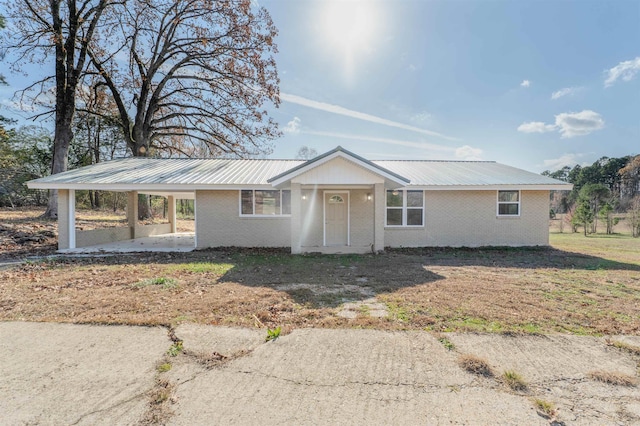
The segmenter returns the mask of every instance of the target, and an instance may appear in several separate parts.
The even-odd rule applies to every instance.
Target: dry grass
[[[621,341],[617,340],[607,339],[606,341],[608,345],[629,353],[636,356],[640,356],[640,347],[632,345],[628,343]]]
[[[619,386],[625,386],[630,387],[636,385],[636,378],[623,373],[617,372],[611,372],[607,371],[597,370],[598,371],[593,371],[588,374],[591,379],[602,382],[608,384]]]
[[[554,403],[541,399],[537,398],[532,401],[535,407],[541,415],[550,419],[554,419],[557,416],[558,410]]]
[[[514,391],[519,392],[523,392],[528,390],[528,384],[521,375],[516,372],[511,370],[506,370],[508,371],[504,371],[501,377],[501,381]]]
[[[468,354],[464,354],[459,356],[457,361],[461,368],[472,374],[478,375],[486,377],[493,377],[494,374],[487,360],[483,358],[474,355]]]
[[[173,415],[173,411],[170,407],[172,400],[175,387],[171,382],[165,379],[157,378],[154,386],[149,393],[149,404],[146,412],[140,424],[145,425],[153,425],[166,424],[169,418]]]
[[[169,325],[186,321],[254,327],[257,319],[270,329],[281,325],[284,331],[300,327],[361,327],[383,329],[425,329],[435,332],[460,331],[512,333],[640,334],[640,318],[637,313],[640,300],[640,240],[625,237],[607,238],[584,237],[578,234],[551,234],[551,242],[557,249],[433,249],[393,250],[382,255],[292,256],[284,250],[213,250],[182,254],[143,254],[88,258],[63,258],[35,261],[0,270],[0,320],[10,320]],[[390,314],[388,318],[375,318],[363,313],[353,320],[336,316],[344,301],[361,301],[373,297],[386,305]],[[4,226],[46,226],[31,214]],[[160,280],[178,285],[161,285]],[[144,286],[138,283],[157,283]]]

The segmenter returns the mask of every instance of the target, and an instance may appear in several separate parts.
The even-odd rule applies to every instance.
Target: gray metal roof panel
[[[411,181],[410,186],[478,186],[501,185],[557,185],[566,183],[544,176],[495,162],[479,161],[434,161],[385,160],[373,162],[394,172],[401,173]]]
[[[128,184],[174,184],[195,185],[238,184],[255,185],[268,184],[267,180],[274,175],[285,171],[303,162],[295,160],[245,160],[223,159],[157,159],[129,158],[100,163],[41,178],[32,182],[39,183],[94,184],[109,184],[113,183]]]
[[[274,176],[279,176],[307,162],[299,160],[269,160],[203,159],[162,159],[129,158],[105,162],[30,181],[39,184],[94,184],[101,185],[117,184],[134,185],[157,184],[194,186],[199,185],[268,185]],[[370,162],[381,168],[410,180],[409,186],[475,186],[508,185],[566,185],[566,183],[531,172],[494,162],[432,161],[383,160]]]

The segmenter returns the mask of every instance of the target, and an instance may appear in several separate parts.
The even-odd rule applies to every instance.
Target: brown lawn
[[[145,254],[74,258],[64,257],[37,260],[0,269],[0,320],[15,320],[169,325],[189,321],[209,324],[282,326],[286,329],[301,327],[367,327],[383,329],[423,329],[439,331],[476,331],[530,333],[565,332],[583,334],[640,334],[640,240],[621,234],[612,236],[551,233],[552,248],[524,249],[443,249],[395,250],[379,255],[315,256],[292,256],[281,250],[213,250],[182,254]],[[371,316],[365,304],[355,319],[348,319],[338,316],[344,302],[372,300],[386,305],[390,316],[381,318]],[[4,227],[32,227],[34,234],[44,227],[55,228],[55,223],[42,221],[25,211],[13,220],[0,211],[0,224]],[[22,253],[30,248],[25,242]]]

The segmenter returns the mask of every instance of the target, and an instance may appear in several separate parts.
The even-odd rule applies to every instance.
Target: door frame
[[[323,246],[327,247],[326,234],[326,229],[327,225],[326,218],[326,210],[327,200],[326,193],[337,194],[347,194],[347,230],[347,246],[350,246],[350,206],[351,198],[349,190],[323,190]]]

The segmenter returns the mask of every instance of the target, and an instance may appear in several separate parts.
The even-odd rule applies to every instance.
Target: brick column
[[[301,254],[301,228],[302,220],[301,199],[302,195],[301,190],[301,185],[297,183],[291,183],[291,254]]]

